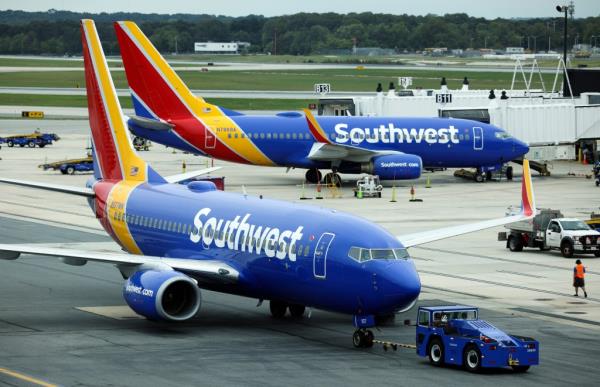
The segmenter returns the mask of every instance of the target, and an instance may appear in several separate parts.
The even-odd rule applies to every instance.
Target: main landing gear
[[[289,304],[283,301],[271,300],[270,303],[270,311],[273,318],[280,319],[284,317],[289,309],[290,315],[294,318],[301,319],[304,315],[306,307],[304,305],[296,304]]]
[[[305,177],[306,181],[313,184],[317,184],[321,182],[328,185],[333,184],[337,187],[341,187],[341,179],[340,175],[335,172],[328,173],[323,177],[322,173],[316,168],[311,168],[306,171]]]

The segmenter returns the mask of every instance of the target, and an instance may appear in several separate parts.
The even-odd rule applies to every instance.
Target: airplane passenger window
[[[228,133],[228,138],[231,138],[231,133]]]
[[[289,252],[289,254],[295,254],[296,250],[296,246],[297,245],[294,244],[290,245]]]
[[[182,226],[181,223],[177,223],[177,232],[180,233],[181,233]]]
[[[264,139],[265,138],[265,134],[264,133],[260,133],[260,139]]]
[[[240,133],[242,134],[240,135],[242,139],[246,137],[244,133]]]
[[[459,137],[460,140],[464,140],[464,135],[460,134]]]
[[[304,256],[309,256],[310,248],[310,247],[311,246],[307,245],[304,250]]]
[[[295,133],[292,134],[292,139],[295,139],[293,140],[297,139],[297,134]]]
[[[267,139],[271,139],[272,135],[270,132],[268,133],[267,133],[266,137],[267,135]]]
[[[285,138],[289,140],[290,138],[291,137],[289,133],[286,133]]]
[[[465,139],[467,142],[470,138],[471,137],[467,134],[465,134]]]
[[[234,139],[235,137],[237,140],[238,136],[238,133],[235,133],[234,135]]]

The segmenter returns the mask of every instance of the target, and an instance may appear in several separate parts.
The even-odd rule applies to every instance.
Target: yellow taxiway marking
[[[0,373],[28,382],[39,386],[50,387],[57,387],[57,385],[55,384],[48,383],[39,379],[14,371],[4,368],[0,367]]]

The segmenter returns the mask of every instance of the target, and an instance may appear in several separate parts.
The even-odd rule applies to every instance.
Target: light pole
[[[562,6],[558,5],[556,7],[556,11],[564,13],[564,21],[563,42],[563,59],[565,67],[566,67],[567,63],[567,30],[568,20],[567,13],[568,15],[569,6],[565,5]]]

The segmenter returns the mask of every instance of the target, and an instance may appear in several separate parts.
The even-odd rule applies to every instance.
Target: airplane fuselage
[[[332,143],[375,151],[393,151],[421,156],[424,167],[495,167],[521,156],[527,152],[527,146],[493,125],[467,120],[446,118],[398,117],[356,117],[322,116],[317,118],[319,124],[328,140]],[[271,116],[229,115],[227,120],[201,122],[195,119],[178,120],[174,119],[168,121],[175,126],[171,131],[156,131],[139,127],[130,121],[129,126],[133,133],[163,144],[196,153],[207,154],[216,158],[252,164],[307,168],[332,168],[332,162],[310,159],[310,152],[316,141],[307,124],[305,116],[299,113],[290,112]]]
[[[326,209],[204,189],[211,186],[201,182],[189,185],[112,183],[102,181],[92,185],[98,196],[94,203],[96,213],[107,232],[126,250],[135,254],[188,259],[218,259],[237,269],[240,274],[238,284],[222,285],[200,282],[201,287],[261,299],[277,300],[350,314],[383,314],[406,308],[417,298],[420,290],[419,278],[413,263],[398,240],[382,228],[358,217]],[[380,257],[396,248],[401,259],[373,259],[359,261],[360,257],[350,258],[349,251],[353,248],[376,249]]]

